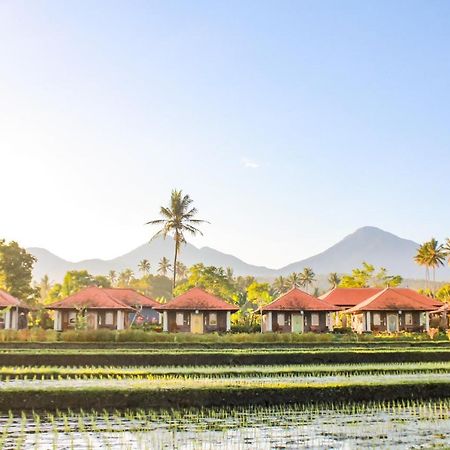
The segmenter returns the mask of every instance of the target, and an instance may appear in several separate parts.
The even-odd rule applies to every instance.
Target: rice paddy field
[[[392,349],[387,347],[368,349],[355,347],[332,351],[323,348],[297,349],[159,349],[150,350],[122,349],[2,349],[0,361],[0,449],[246,449],[354,449],[377,448],[395,449],[450,448],[450,361],[436,359],[436,355],[449,350],[433,347]],[[102,355],[108,356],[109,364],[75,364],[87,356],[99,359]],[[151,364],[132,364],[134,354],[155,357]],[[50,355],[63,364],[45,364]],[[253,364],[244,364],[247,356],[262,362]],[[388,354],[388,362],[378,362],[378,355]],[[320,358],[321,363],[309,363],[311,354]],[[336,360],[326,363],[330,351]],[[283,364],[276,364],[277,354],[282,356]],[[245,358],[233,365],[233,358]],[[15,364],[17,357],[25,364]],[[194,359],[189,365],[180,363]],[[177,357],[182,360],[170,364]]]

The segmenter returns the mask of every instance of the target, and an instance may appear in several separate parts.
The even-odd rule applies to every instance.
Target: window
[[[284,326],[285,324],[285,317],[284,313],[278,313],[277,316],[277,322],[278,326]]]
[[[68,321],[69,325],[71,325],[75,326],[76,322],[76,315],[77,315],[75,311],[69,311],[68,316]]]
[[[412,313],[405,313],[405,325],[413,325],[413,318]]]
[[[209,315],[209,325],[212,326],[217,326],[217,313],[215,312],[210,312]]]
[[[184,324],[184,313],[177,312],[176,315],[176,325],[179,326],[183,326]]]
[[[373,316],[373,325],[376,326],[380,326],[381,324],[381,318],[380,313],[374,313]]]
[[[311,316],[311,326],[319,326],[319,314],[317,313],[312,313]]]
[[[109,326],[114,325],[114,313],[112,312],[106,312],[105,315],[105,325]]]

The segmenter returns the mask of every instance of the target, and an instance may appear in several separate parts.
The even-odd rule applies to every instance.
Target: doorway
[[[203,332],[203,314],[201,313],[191,313],[191,332],[197,334],[202,334]]]
[[[297,333],[303,333],[304,329],[304,323],[303,316],[304,315],[296,313],[298,314],[292,314],[292,332]]]
[[[387,317],[387,331],[393,333],[398,331],[398,318],[397,314],[388,314]]]

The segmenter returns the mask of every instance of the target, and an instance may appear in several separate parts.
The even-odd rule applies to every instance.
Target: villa
[[[48,306],[47,309],[55,310],[54,330],[60,331],[77,328],[77,321],[85,317],[88,329],[104,329],[121,330],[127,328],[132,325],[138,316],[143,310],[154,309],[161,304],[152,299],[136,292],[130,289],[101,288],[93,286],[84,289],[60,301]]]
[[[332,331],[333,327],[333,322],[332,313],[341,309],[296,288],[294,288],[279,297],[271,303],[260,309],[263,315],[262,320],[262,332],[292,332],[296,333],[313,332],[323,332]]]
[[[32,308],[22,301],[16,298],[5,291],[0,290],[0,329],[12,329],[16,330],[28,328],[28,313]]]
[[[162,312],[163,331],[176,332],[188,332],[200,334],[210,332],[226,332],[231,330],[231,322],[230,318],[231,314],[237,312],[239,308],[214,295],[211,294],[198,287],[194,287],[188,291],[174,298],[167,303],[156,308],[158,311]]]
[[[406,293],[401,289],[390,288],[386,288],[349,309],[344,312],[351,315],[351,325],[353,330],[359,333],[375,331],[380,332],[389,332],[408,331],[413,332],[424,331],[428,331],[430,327],[429,320],[430,313],[436,310],[436,301],[425,298],[421,298],[420,294],[413,295]]]

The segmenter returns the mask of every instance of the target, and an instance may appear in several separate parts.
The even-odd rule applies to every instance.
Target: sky
[[[146,242],[155,231],[143,223],[158,217],[159,207],[168,203],[172,188],[181,189],[192,197],[201,217],[210,221],[193,243],[236,255],[250,263],[277,268],[322,251],[361,226],[372,225],[416,241],[449,237],[450,99],[450,2],[445,0],[289,1],[176,1],[0,0],[0,236],[27,246],[41,246],[68,260],[116,257]]]

